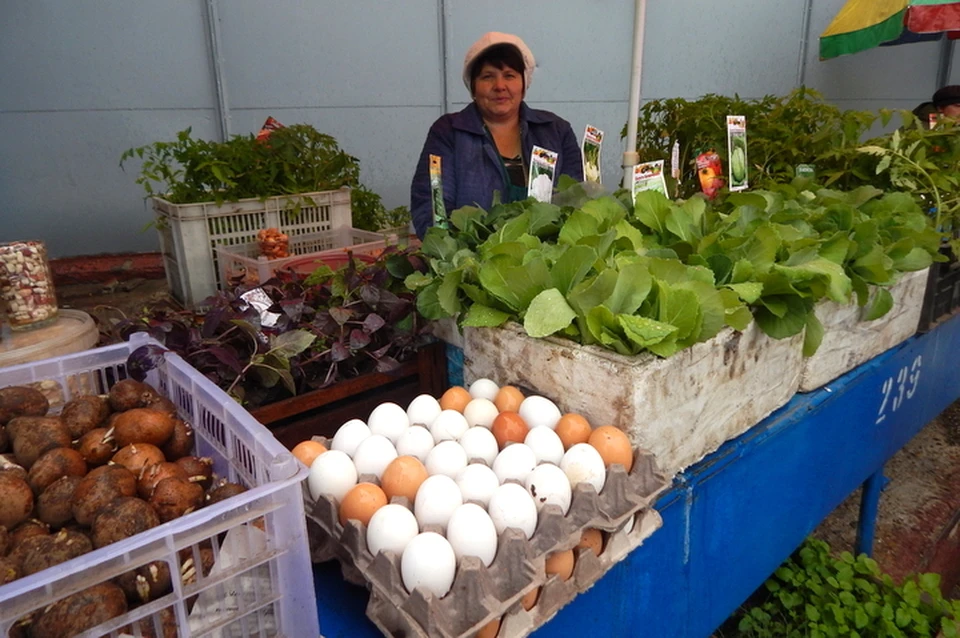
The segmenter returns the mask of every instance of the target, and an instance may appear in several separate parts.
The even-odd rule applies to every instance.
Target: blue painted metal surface
[[[813,393],[796,396],[790,403],[680,476],[656,505],[664,520],[663,528],[533,635],[540,637],[649,635],[661,638],[708,637],[767,577],[838,504],[869,477],[882,470],[883,464],[927,423],[960,396],[960,368],[953,359],[960,350],[960,317],[955,317],[923,336],[915,337]],[[378,636],[376,629],[364,616],[365,590],[344,585],[335,566],[322,566],[315,569],[321,630],[327,638]]]
[[[874,473],[864,482],[859,512],[859,518],[855,543],[856,554],[865,554],[872,557],[875,534],[876,519],[878,512],[880,499],[886,479],[882,469]]]

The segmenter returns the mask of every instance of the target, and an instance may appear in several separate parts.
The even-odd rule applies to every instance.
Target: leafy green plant
[[[191,128],[180,131],[174,141],[161,141],[124,151],[121,157],[121,168],[132,159],[142,160],[136,181],[148,197],[158,196],[176,204],[212,201],[219,203],[247,198],[264,198],[351,187],[351,206],[355,227],[368,230],[378,230],[386,224],[397,226],[403,223],[403,209],[385,210],[380,196],[361,185],[359,161],[340,148],[333,137],[319,132],[310,124],[296,124],[273,130],[267,138],[258,141],[254,135],[236,135],[221,143],[191,137]]]
[[[960,601],[945,600],[940,590],[938,574],[922,574],[910,577],[898,584],[887,574],[882,573],[875,561],[863,554],[855,557],[847,551],[834,558],[827,543],[813,539],[809,540],[766,581],[763,602],[739,611],[736,632],[725,630],[720,633],[725,638],[828,638],[840,636],[871,638],[912,638],[926,636],[954,637],[958,635],[958,620],[960,616]]]

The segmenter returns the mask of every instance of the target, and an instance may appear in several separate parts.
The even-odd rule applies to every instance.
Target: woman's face
[[[508,66],[501,69],[486,63],[481,69],[474,83],[474,99],[484,118],[496,120],[507,119],[518,114],[523,95],[523,78],[521,74]]]
[[[960,119],[960,104],[951,104],[941,108],[941,113],[945,116],[949,118],[956,119]]]

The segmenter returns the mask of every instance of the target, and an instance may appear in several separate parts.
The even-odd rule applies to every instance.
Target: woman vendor
[[[499,192],[500,201],[509,202],[527,199],[530,158],[534,145],[557,153],[555,180],[563,173],[581,182],[583,178],[582,159],[577,139],[569,123],[551,112],[529,108],[523,100],[531,81],[535,63],[533,54],[518,36],[491,31],[483,36],[467,51],[463,69],[463,80],[472,97],[473,102],[459,112],[444,115],[431,126],[419,160],[411,188],[411,211],[416,233],[421,239],[434,221],[433,195],[439,195],[439,189],[431,186],[431,161],[442,177],[442,207],[446,214],[462,206],[471,205],[489,209],[494,200],[494,192]]]

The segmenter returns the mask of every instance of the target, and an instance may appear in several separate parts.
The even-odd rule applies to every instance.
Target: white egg
[[[499,479],[490,467],[479,463],[472,463],[460,471],[456,478],[456,482],[461,492],[464,501],[474,501],[486,507],[493,493],[500,485]]]
[[[470,427],[481,426],[487,428],[491,428],[493,422],[499,413],[499,411],[491,399],[481,397],[472,399],[464,408],[463,415]]]
[[[503,449],[497,456],[493,463],[492,468],[501,483],[513,479],[522,484],[527,476],[537,465],[536,457],[533,451],[529,446],[519,443],[514,443]]]
[[[433,422],[429,426],[430,432],[437,443],[447,440],[457,440],[469,428],[469,424],[463,414],[455,410],[448,409],[442,411]]]
[[[410,592],[419,587],[442,598],[450,589],[453,583],[456,569],[456,557],[453,549],[448,540],[435,532],[427,532],[416,535],[407,545],[401,557],[401,575],[405,588]]]
[[[367,529],[367,546],[372,555],[376,556],[380,551],[391,551],[400,556],[406,546],[419,532],[419,527],[415,516],[408,508],[398,504],[387,504],[376,511],[370,519]]]
[[[556,465],[546,463],[537,466],[525,479],[525,486],[533,499],[539,512],[544,505],[551,504],[559,506],[565,516],[569,510],[572,496],[571,485],[565,473]]]
[[[371,433],[383,435],[395,444],[399,436],[409,427],[410,422],[406,412],[401,406],[392,402],[386,402],[377,406],[371,413],[367,421]]]
[[[308,476],[308,489],[315,500],[322,495],[330,496],[339,502],[348,491],[357,484],[358,474],[354,463],[346,453],[338,450],[330,450],[316,457],[311,465]]]
[[[490,566],[496,554],[498,543],[497,531],[493,522],[489,515],[483,507],[472,503],[465,503],[455,510],[448,523],[446,536],[452,547],[458,562],[465,556],[474,556],[480,559],[485,566]]]
[[[420,425],[412,425],[399,437],[396,443],[396,448],[399,456],[407,455],[417,457],[421,462],[425,461],[429,452],[434,446],[435,443],[433,437],[427,428]]]
[[[441,474],[430,476],[424,480],[417,492],[414,503],[414,513],[422,530],[427,525],[437,525],[445,528],[450,517],[455,509],[462,504],[462,497],[459,487],[451,477]]]
[[[414,398],[408,406],[406,411],[410,425],[418,424],[425,426],[429,426],[439,415],[442,410],[438,400],[430,394],[421,394]]]
[[[458,440],[465,451],[469,460],[476,459],[482,459],[487,465],[491,465],[499,452],[499,447],[495,437],[490,429],[480,426],[468,428]]]
[[[572,446],[564,455],[560,464],[560,468],[566,474],[572,487],[582,482],[588,483],[594,486],[599,495],[605,483],[606,475],[606,469],[602,458],[597,450],[587,443],[579,443]]]
[[[518,412],[527,424],[529,428],[533,429],[538,426],[545,426],[551,429],[555,429],[558,422],[562,415],[560,410],[554,402],[544,397],[537,395],[532,395],[525,398],[521,403]]]
[[[469,394],[474,398],[484,398],[494,402],[500,387],[493,381],[487,378],[480,378],[471,383],[468,389]]]
[[[424,464],[429,475],[442,474],[454,479],[459,472],[467,466],[468,460],[465,450],[455,441],[441,441],[428,454]]]
[[[500,485],[492,495],[488,507],[488,511],[498,534],[502,534],[506,528],[519,528],[525,535],[527,539],[531,538],[536,528],[537,520],[537,508],[531,496],[523,486],[512,483]]]
[[[357,447],[353,460],[358,475],[373,474],[379,479],[387,466],[393,459],[397,458],[398,454],[392,442],[386,437],[380,434],[372,434]]]
[[[371,435],[370,429],[365,422],[359,419],[352,419],[341,425],[335,434],[331,443],[331,450],[336,450],[344,452],[352,457],[360,443]]]
[[[529,430],[525,438],[524,443],[533,450],[538,463],[548,462],[559,465],[564,453],[564,447],[560,438],[553,429],[545,426],[538,426]]]

